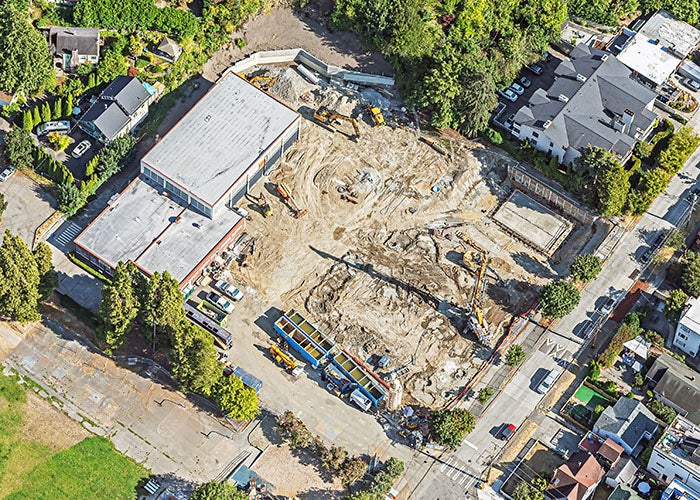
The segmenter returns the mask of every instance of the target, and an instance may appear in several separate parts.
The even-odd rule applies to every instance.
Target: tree
[[[0,193],[0,221],[2,220],[2,216],[8,205],[8,201],[5,201],[4,194]]]
[[[242,383],[241,379],[233,375],[220,377],[212,389],[212,395],[223,412],[233,419],[240,420],[249,420],[254,418],[259,413],[258,402],[258,397],[255,391]]]
[[[671,407],[667,405],[656,399],[652,399],[652,401],[647,405],[650,411],[656,416],[669,425],[676,417],[678,413]]]
[[[671,322],[676,323],[679,321],[681,313],[689,297],[682,289],[676,289],[671,291],[665,305],[664,312],[667,317]]]
[[[455,449],[461,444],[466,434],[470,433],[474,429],[476,422],[474,415],[463,409],[449,410],[439,410],[433,413],[429,426],[432,438],[440,445]]]
[[[288,443],[291,449],[304,448],[308,446],[312,439],[311,433],[302,421],[295,416],[293,412],[287,410],[276,419],[281,437]]]
[[[103,287],[99,313],[100,326],[98,332],[108,346],[107,352],[111,353],[125,343],[125,337],[131,330],[138,311],[138,306],[131,279],[124,263],[120,261],[116,267],[111,282]]]
[[[515,367],[519,365],[523,361],[526,356],[525,352],[521,346],[517,344],[513,344],[508,350],[505,357],[505,361],[507,366],[511,367]]]
[[[328,471],[338,471],[347,458],[348,454],[347,450],[340,446],[333,445],[329,448],[324,448],[321,457],[322,464]]]
[[[212,481],[207,483],[202,484],[197,487],[190,497],[190,500],[247,500],[248,496],[244,493],[238,490],[237,486],[231,483],[225,482]]]
[[[222,375],[222,365],[217,359],[217,354],[212,335],[184,319],[179,328],[175,330],[172,349],[170,353],[170,360],[172,364],[172,374],[179,383],[183,391],[192,391],[207,396],[211,394],[212,389]]]
[[[689,252],[686,257],[685,265],[681,277],[681,288],[689,295],[695,297],[700,296],[700,254],[693,252]]]
[[[122,0],[116,3],[103,0],[81,0],[75,7],[73,13],[74,21],[78,26],[89,27],[98,26],[102,28],[127,31],[131,32],[149,29],[153,27],[155,17],[158,10],[154,4],[153,0]]]
[[[98,162],[99,158],[99,156],[94,156],[85,166],[85,170],[83,178],[88,179],[92,178],[95,174],[95,168]]]
[[[180,42],[185,38],[193,38],[197,34],[199,26],[199,21],[197,17],[192,14],[189,10],[184,10],[171,7],[166,7],[161,9],[157,9],[157,13],[155,17],[153,27],[157,30],[167,33]]]
[[[572,278],[578,281],[585,282],[589,282],[595,280],[602,268],[602,264],[601,260],[598,256],[590,254],[585,254],[575,257],[569,269]]]
[[[69,118],[72,116],[73,106],[73,95],[69,92],[65,97],[65,99],[63,105],[63,116]]]
[[[25,323],[38,320],[40,316],[38,311],[40,276],[34,256],[20,236],[13,235],[10,231],[6,229],[0,249],[0,314],[9,317],[13,320]]]
[[[608,167],[600,172],[596,185],[596,193],[598,200],[598,207],[602,216],[606,217],[622,215],[630,188],[629,174],[621,165],[617,164]]]
[[[41,106],[41,111],[40,109],[41,114],[42,122],[47,122],[51,121],[52,116],[51,113],[51,108],[47,100]]]
[[[666,245],[676,250],[684,249],[687,235],[682,231],[677,229],[673,229],[668,235],[666,239]]]
[[[544,500],[544,496],[542,492],[530,484],[524,481],[520,481],[515,487],[512,495],[513,500]]]
[[[76,213],[80,207],[82,207],[85,201],[79,189],[72,183],[68,183],[64,184],[59,184],[58,191],[57,201],[59,205],[59,210],[60,210],[70,217]]]
[[[98,65],[97,74],[100,82],[109,82],[113,80],[118,76],[127,74],[128,68],[128,63],[125,57],[117,53],[113,50],[108,50]]]
[[[685,162],[700,144],[700,138],[691,127],[682,127],[671,137],[665,150],[660,153],[658,160],[659,166],[671,175],[678,173],[682,168]]]
[[[173,334],[181,324],[185,316],[183,305],[183,296],[179,286],[179,282],[171,277],[166,270],[163,274],[156,272],[150,277],[146,291],[145,300],[142,304],[143,319],[145,324],[151,327],[155,324],[158,332],[168,334]]]
[[[52,118],[55,120],[59,120],[63,115],[63,102],[62,98],[59,97],[54,101],[53,106]]]
[[[43,242],[39,242],[33,252],[37,267],[40,276],[39,293],[41,301],[48,299],[58,286],[58,276],[54,268],[52,261],[52,252],[49,246]]]
[[[54,150],[58,151],[62,151],[68,146],[70,142],[70,138],[68,136],[61,134],[57,132],[49,132],[48,136],[48,140]]]
[[[589,363],[589,372],[587,376],[590,380],[594,382],[598,380],[600,376],[601,372],[601,365],[595,360],[591,360]]]
[[[97,74],[93,71],[88,75],[88,79],[87,88],[90,89],[96,86],[97,84]]]
[[[493,388],[489,387],[487,387],[480,389],[480,390],[477,397],[478,401],[482,404],[485,404],[488,400],[492,398],[494,393]]]
[[[2,60],[0,67],[0,80],[3,90],[10,93],[20,93],[25,92],[31,94],[37,93],[53,84],[55,79],[48,44],[45,37],[31,24],[29,16],[29,9],[23,9],[16,6],[11,2],[1,2],[0,7],[0,53]]]
[[[26,130],[13,127],[5,136],[5,155],[12,165],[21,170],[25,170],[31,168],[34,160],[33,156],[35,148],[33,141],[29,132]]]
[[[580,300],[580,293],[571,282],[561,280],[546,285],[541,289],[540,296],[540,307],[544,316],[550,318],[560,318],[565,316],[571,312],[578,304]]]
[[[367,463],[360,457],[355,456],[345,460],[338,471],[342,483],[347,486],[351,485],[356,481],[360,479],[365,475],[367,468]]]
[[[645,141],[640,141],[635,145],[634,149],[634,153],[638,158],[642,160],[646,159],[650,157],[653,150],[653,146],[649,143]]]
[[[37,105],[32,109],[32,116],[33,126],[37,126],[43,123],[40,112],[40,107],[41,106]]]
[[[33,128],[33,120],[31,111],[27,110],[22,113],[22,129],[24,130],[31,131]]]

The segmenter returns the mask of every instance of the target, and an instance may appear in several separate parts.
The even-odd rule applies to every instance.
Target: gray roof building
[[[649,440],[659,427],[653,414],[639,401],[622,396],[613,406],[605,408],[594,425],[594,432],[601,436],[610,438],[622,446],[629,455],[633,454],[643,438]]]
[[[647,136],[658,116],[652,110],[656,94],[631,78],[631,71],[611,55],[603,51],[579,44],[570,54],[570,59],[561,62],[555,71],[555,80],[549,89],[536,89],[527,105],[522,107],[515,115],[513,133],[522,140],[528,139],[539,149],[557,155],[561,163],[570,164],[588,145],[610,150],[623,160],[628,157],[637,141]]]
[[[163,39],[158,46],[155,52],[160,56],[174,63],[180,56],[182,52],[182,49],[178,43],[174,40],[166,36]]]
[[[696,425],[700,425],[700,374],[685,364],[666,353],[662,353],[655,361],[646,376],[647,382],[659,400],[672,407],[683,416]]]
[[[59,67],[67,71],[70,71],[81,63],[88,62],[95,64],[99,59],[100,41],[99,30],[95,28],[51,27],[49,31],[49,43],[50,51],[54,58],[54,63]]]
[[[103,142],[107,143],[130,131],[144,116],[155,90],[150,91],[147,86],[134,77],[118,76],[99,96],[81,119],[78,125],[90,135]]]

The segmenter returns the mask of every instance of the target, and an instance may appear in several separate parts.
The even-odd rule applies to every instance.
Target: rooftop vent
[[[559,94],[558,99],[560,101],[565,103],[569,101],[569,99],[566,95],[562,94]]]
[[[546,120],[543,125],[543,128],[546,129],[552,124],[552,120]]]
[[[609,55],[607,54],[602,54],[601,57],[601,59],[603,62],[608,60]]]
[[[576,75],[576,79],[581,82],[584,82],[588,79],[583,74],[579,73]]]

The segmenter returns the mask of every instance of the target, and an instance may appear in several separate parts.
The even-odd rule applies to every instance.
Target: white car
[[[558,378],[561,373],[557,370],[551,370],[545,377],[542,381],[537,388],[537,392],[541,394],[546,394],[551,388]]]
[[[514,83],[508,88],[517,94],[519,95],[523,95],[524,91],[524,88],[520,85],[518,83]]]
[[[231,284],[223,280],[219,280],[215,282],[214,287],[215,288],[223,293],[233,300],[238,301],[242,300],[244,296],[242,292]]]
[[[516,102],[518,98],[518,96],[514,91],[509,88],[502,91],[498,91],[499,95],[500,95],[505,98],[512,102]]]
[[[234,305],[227,300],[221,296],[211,291],[206,297],[204,301],[205,305],[215,308],[221,311],[226,314],[232,314],[235,308]]]
[[[0,174],[0,182],[7,180],[10,177],[14,174],[15,170],[15,168],[11,166],[6,167]]]
[[[91,143],[87,140],[85,140],[81,142],[74,148],[72,155],[75,159],[79,158],[87,151],[91,148]]]

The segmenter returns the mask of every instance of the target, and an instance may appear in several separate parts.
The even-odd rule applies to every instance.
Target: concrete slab
[[[517,189],[492,217],[497,222],[507,230],[546,255],[551,256],[565,240],[573,228],[573,224]]]

